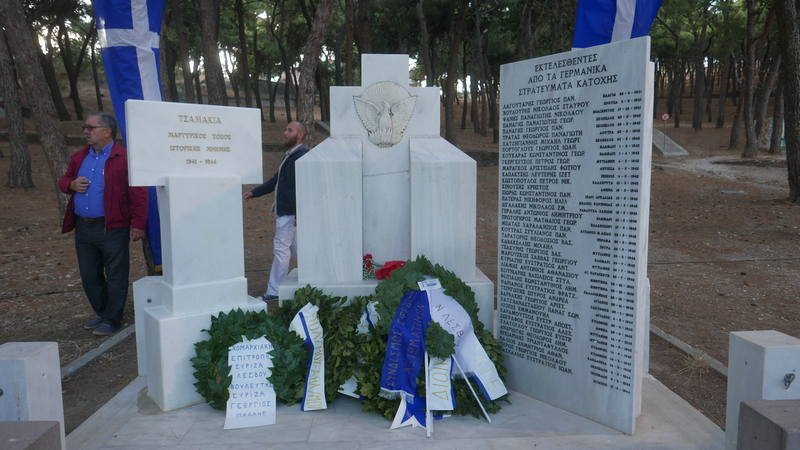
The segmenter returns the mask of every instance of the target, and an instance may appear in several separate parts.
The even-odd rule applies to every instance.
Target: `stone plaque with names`
[[[136,129],[140,132],[129,133],[128,142],[129,171],[132,185],[139,186],[164,185],[166,176],[213,176],[218,174],[239,175],[243,184],[261,183],[262,177],[261,144],[261,123],[258,109],[154,101],[128,100],[125,107],[128,130]],[[255,148],[259,151],[246,151]]]
[[[513,63],[501,67],[501,126],[498,297],[498,333],[507,358],[510,387],[632,435],[640,408],[649,292],[646,276],[652,111],[652,65],[649,61],[650,39],[646,37]]]

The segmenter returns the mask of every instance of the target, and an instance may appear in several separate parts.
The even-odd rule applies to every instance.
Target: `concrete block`
[[[61,438],[60,425],[58,421],[26,421],[18,422],[0,422],[0,448],[7,450],[46,450],[63,449],[65,448]]]
[[[800,449],[800,400],[755,400],[744,402],[740,405],[737,450],[795,450]]]
[[[11,342],[0,345],[0,388],[3,392],[0,396],[0,421],[32,421],[37,420],[56,421],[60,424],[59,431],[61,446],[64,441],[64,425],[60,366],[57,343],[53,342]]]
[[[783,400],[800,399],[800,381],[787,382],[800,374],[800,339],[773,330],[759,331],[731,332],[729,343],[727,398],[726,415],[726,448],[732,450],[736,448],[739,419],[739,407],[742,402],[756,400]]]

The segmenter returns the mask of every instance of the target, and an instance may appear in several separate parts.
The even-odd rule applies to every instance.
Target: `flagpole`
[[[485,417],[488,422],[491,423],[491,420],[481,401],[466,375],[457,359],[453,356],[452,358],[459,370],[462,376],[466,382],[472,394],[475,398]]]
[[[426,399],[426,437],[429,438],[432,436],[433,429],[433,425],[432,414],[428,406],[430,403],[429,398],[431,390],[429,372],[429,357],[427,351],[424,353],[425,373]]]

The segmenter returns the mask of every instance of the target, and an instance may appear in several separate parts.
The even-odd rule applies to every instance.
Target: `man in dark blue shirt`
[[[288,274],[291,258],[296,256],[296,219],[295,161],[310,150],[303,143],[307,132],[305,126],[299,122],[290,122],[286,127],[283,134],[287,151],[277,171],[272,178],[254,189],[244,193],[243,198],[246,200],[275,192],[275,200],[271,211],[277,215],[275,234],[273,245],[274,255],[266,292],[261,298],[265,301],[278,300],[278,287],[283,278]]]

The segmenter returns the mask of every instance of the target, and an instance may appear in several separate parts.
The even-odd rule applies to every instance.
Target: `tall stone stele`
[[[332,87],[330,91],[331,117],[331,135],[296,163],[297,194],[298,266],[279,287],[280,300],[290,299],[297,288],[310,284],[332,295],[352,297],[372,293],[377,283],[362,277],[362,257],[371,253],[376,262],[413,259],[421,255],[455,273],[473,289],[480,309],[480,319],[488,328],[493,329],[493,284],[476,266],[476,162],[440,136],[440,88],[409,86],[408,55],[396,55],[362,54],[362,86]]]
[[[126,106],[129,176],[132,186],[157,186],[163,261],[163,276],[145,277],[133,283],[137,349],[139,375],[147,377],[148,395],[163,410],[172,410],[204,401],[196,389],[191,358],[195,356],[194,344],[209,337],[204,330],[210,327],[211,317],[234,309],[264,310],[264,303],[247,295],[247,281],[244,275],[242,184],[260,183],[262,179],[260,115],[257,109],[128,100]]]

